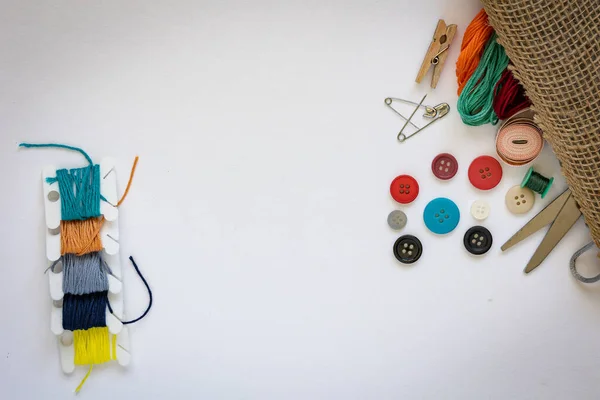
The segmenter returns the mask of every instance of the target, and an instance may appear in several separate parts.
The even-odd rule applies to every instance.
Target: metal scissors
[[[530,272],[541,264],[544,260],[580,217],[581,213],[573,196],[570,190],[568,189],[549,204],[518,231],[505,243],[502,245],[501,250],[504,251],[525,239],[545,226],[551,223],[550,227],[544,238],[529,261],[524,271],[526,274]]]

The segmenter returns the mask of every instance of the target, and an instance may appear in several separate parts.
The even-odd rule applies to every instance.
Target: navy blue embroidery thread
[[[132,256],[129,257],[129,258],[138,275],[146,287],[148,292],[149,298],[149,303],[146,309],[142,315],[132,320],[126,321],[121,321],[124,325],[131,324],[137,322],[142,319],[147,315],[151,308],[153,303],[153,296],[152,291],[149,285],[139,269]],[[109,302],[107,304],[109,310],[111,314],[114,314]]]
[[[81,295],[65,294],[63,300],[63,329],[68,330],[73,330],[88,329],[96,327],[106,327],[106,313],[108,300],[106,291]]]

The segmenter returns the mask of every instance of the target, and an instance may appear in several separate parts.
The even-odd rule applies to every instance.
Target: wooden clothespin
[[[431,88],[435,88],[438,82],[445,62],[448,55],[447,51],[452,41],[457,29],[457,25],[454,24],[447,26],[444,20],[440,19],[435,30],[434,36],[417,75],[416,82],[420,83],[433,64],[433,75],[431,83]]]

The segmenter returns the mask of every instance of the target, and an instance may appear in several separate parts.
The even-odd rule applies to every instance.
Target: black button
[[[417,237],[410,235],[404,235],[398,238],[394,244],[393,250],[394,254],[398,261],[405,264],[411,264],[417,261],[421,257],[423,248],[421,242]]]
[[[476,255],[480,255],[484,254],[489,251],[492,245],[493,240],[492,235],[488,229],[484,227],[480,226],[475,226],[469,229],[468,229],[464,236],[463,241],[465,248],[472,254]]]

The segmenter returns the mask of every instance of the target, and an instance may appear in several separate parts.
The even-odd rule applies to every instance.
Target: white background
[[[510,215],[504,205],[504,193],[521,180],[525,170],[505,167],[502,184],[485,194],[470,186],[466,171],[473,157],[493,153],[494,127],[464,127],[456,111],[456,82],[454,68],[464,30],[480,7],[476,0],[386,1],[205,2],[189,1],[3,1],[0,12],[0,164],[4,194],[0,196],[2,273],[0,281],[0,399],[69,398],[86,371],[84,367],[67,377],[60,371],[56,341],[49,329],[50,301],[44,260],[44,225],[40,175],[42,166],[83,167],[81,155],[58,150],[16,150],[18,141],[66,143],[83,147],[97,162],[104,156],[116,157],[122,191],[134,156],[141,156],[131,193],[121,209],[121,256],[125,269],[126,311],[135,318],[146,306],[145,289],[125,260],[133,254],[154,289],[155,305],[146,319],[132,327],[133,362],[126,371],[114,363],[95,368],[80,396],[89,399],[163,398],[250,399],[596,399],[600,388],[600,287],[583,286],[570,277],[569,256],[590,238],[581,220],[542,266],[526,277],[521,271],[542,237],[542,232],[503,255],[498,248],[509,236],[566,187],[560,177],[546,200],[537,199],[534,211],[522,217]],[[446,101],[453,107],[450,115],[403,145],[395,140],[402,121],[382,104],[386,96],[418,99],[429,91],[428,104]],[[459,27],[437,90],[413,82],[439,17]],[[462,246],[463,233],[477,222],[469,215],[469,205],[478,198],[491,202],[492,212],[484,224],[494,235],[493,249],[482,258],[471,257]],[[445,195],[456,201],[463,215],[456,231],[442,238],[425,229],[420,215],[429,199]],[[423,258],[412,267],[397,263],[391,249],[398,234],[386,226],[387,213],[402,208],[410,220],[404,232],[419,236],[424,246]],[[405,172],[417,178],[422,188],[417,201],[401,208],[389,196],[390,180]],[[438,182],[431,174],[430,161],[440,152],[452,152],[460,162],[459,174],[449,183]],[[544,174],[559,176],[558,164],[547,145],[535,168]],[[593,251],[582,260],[593,265]]]

